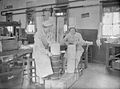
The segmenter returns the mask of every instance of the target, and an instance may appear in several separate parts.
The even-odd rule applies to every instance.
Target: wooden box
[[[0,42],[1,40],[2,49],[2,53],[4,51],[8,51],[18,49],[19,47],[18,41],[14,38],[4,38],[6,39],[1,39]]]
[[[54,80],[45,80],[45,89],[67,89],[71,87],[76,81],[77,79],[75,74],[73,73],[67,73],[63,75],[60,79]]]

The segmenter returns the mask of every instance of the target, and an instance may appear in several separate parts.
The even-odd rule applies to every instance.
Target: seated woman
[[[67,46],[68,46],[67,53],[67,72],[70,73],[74,73],[75,69],[77,66],[84,51],[83,47],[81,46],[87,44],[88,43],[92,44],[92,42],[84,41],[80,33],[76,32],[76,28],[75,27],[71,27],[69,30],[69,33],[65,36],[64,41]]]

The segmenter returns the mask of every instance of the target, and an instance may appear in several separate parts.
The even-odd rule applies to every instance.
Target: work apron
[[[75,68],[75,64],[76,52],[76,45],[68,45],[67,52],[67,73],[74,73]]]
[[[32,49],[34,50],[33,54],[35,59],[36,65],[36,73],[39,78],[38,80],[41,80],[37,82],[41,82],[39,83],[43,84],[43,79],[42,78],[51,74],[53,74],[52,67],[51,66],[51,62],[49,56],[46,55],[48,54],[42,53],[40,51],[38,47],[37,49],[39,50],[36,50]]]
[[[82,55],[84,51],[84,49],[82,47],[76,48],[76,45],[68,45],[67,54],[67,72],[70,73],[74,73],[75,69],[75,67],[76,69],[80,61]]]

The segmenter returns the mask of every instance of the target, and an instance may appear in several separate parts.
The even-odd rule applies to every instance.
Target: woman
[[[84,41],[80,33],[76,32],[76,29],[73,27],[72,26],[69,30],[69,33],[65,36],[64,40],[65,44],[69,45],[68,46],[67,53],[67,72],[70,73],[74,73],[76,67],[77,67],[83,52],[84,52],[84,50],[82,46],[82,45],[86,45],[84,44],[89,43],[88,41]]]
[[[39,75],[40,80],[40,84],[43,84],[44,83],[43,78],[44,77],[48,75],[53,74],[53,73],[50,60],[49,56],[51,56],[51,53],[46,49],[48,46],[48,44],[46,36],[47,29],[51,26],[53,26],[51,25],[53,24],[48,21],[44,21],[46,22],[41,21],[41,20],[40,16],[38,19],[37,17],[37,31],[34,37],[34,40],[35,44],[34,42],[33,53],[33,58],[35,58],[36,64],[36,73],[38,77]],[[42,22],[44,23],[41,23]]]

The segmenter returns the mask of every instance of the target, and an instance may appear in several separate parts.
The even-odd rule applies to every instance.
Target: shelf
[[[120,60],[120,44],[112,44],[108,43],[110,44],[106,44],[106,66],[107,68],[120,69],[120,63],[117,64],[115,61],[116,60]],[[114,62],[114,63],[113,64],[113,62]]]

